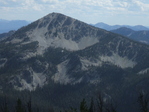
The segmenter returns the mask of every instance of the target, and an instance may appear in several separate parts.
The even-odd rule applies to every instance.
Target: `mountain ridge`
[[[130,99],[134,100],[137,95],[135,94],[133,90],[149,90],[146,86],[147,82],[141,83],[145,80],[149,80],[148,71],[149,73],[149,64],[148,60],[149,56],[149,45],[141,44],[125,37],[108,31],[91,26],[85,23],[69,17],[59,13],[52,13],[18,30],[11,36],[1,41],[0,42],[0,81],[1,89],[0,96],[3,96],[3,93],[7,93],[7,97],[10,98],[9,96],[17,97],[26,94],[30,91],[32,95],[34,102],[38,105],[49,104],[53,106],[61,109],[68,108],[72,105],[76,105],[80,99],[85,97],[88,100],[97,93],[101,92],[105,94],[105,98],[109,97],[119,102],[124,101],[120,105],[119,110],[123,112],[129,111],[133,109],[133,107],[129,108],[121,109],[125,106],[134,105],[128,100]],[[48,110],[48,105],[44,107]],[[39,103],[42,102],[43,104]]]
[[[25,31],[24,30],[24,28],[31,27],[34,26],[34,23],[38,22],[38,25],[32,28],[37,29],[37,30],[36,32],[34,29],[34,34],[30,35],[29,34],[26,36],[30,37],[35,36],[36,38],[37,39],[32,41],[38,41],[41,46],[46,48],[46,47],[50,46],[48,44],[52,42],[53,42],[54,45],[51,46],[55,46],[59,47],[59,46],[63,47],[67,49],[74,50],[83,49],[86,45],[84,44],[88,44],[87,46],[91,44],[91,45],[99,41],[95,38],[95,39],[89,37],[88,39],[89,43],[84,43],[83,45],[83,40],[81,40],[81,39],[81,35],[84,35],[82,34],[76,36],[75,37],[75,32],[76,34],[79,33],[74,31],[77,31],[76,28],[79,29],[80,26],[83,25],[82,27],[84,27],[88,26],[88,24],[80,24],[80,21],[79,21],[75,19],[69,18],[68,17],[61,14],[57,13],[52,13],[52,14],[46,16],[45,17],[40,19],[26,27],[23,28],[17,31],[16,32],[14,35],[18,32],[22,32],[21,30]],[[66,23],[59,23],[57,24],[61,24],[61,25],[57,27],[56,25],[57,28],[52,31],[52,35],[50,36],[54,36],[56,35],[55,39],[51,40],[51,38],[47,43],[43,41],[42,40],[39,36],[37,36],[39,32],[42,30],[42,33],[44,34],[40,34],[38,35],[42,35],[44,38],[44,35],[48,36],[45,38],[49,38],[47,32],[43,32],[47,30],[48,26],[48,25],[44,23],[47,23],[46,19],[53,18],[52,16],[54,15],[57,16],[57,15],[60,16],[56,18],[61,19],[66,19],[67,23],[65,22]],[[64,34],[63,33],[64,32],[65,34],[65,28],[67,28],[67,24],[69,25],[69,23],[68,23],[70,19],[72,20],[72,25],[74,21],[75,23],[76,21],[76,26],[71,26],[71,28],[67,30],[72,30],[70,31],[74,33],[73,34],[74,36],[70,38],[70,35]],[[96,29],[97,31],[97,29],[93,27],[88,27],[91,29],[87,29],[88,31],[83,31],[83,28],[81,30],[87,35],[90,31],[88,30]],[[46,29],[40,29],[40,25],[41,27],[42,25],[46,25],[45,27]],[[60,30],[61,33],[62,31],[62,34],[57,34],[57,30]],[[58,41],[60,36],[61,40],[64,40],[62,43],[62,41],[59,43]],[[80,39],[80,43],[76,42],[79,41],[76,39]],[[51,26],[53,25],[48,21]],[[57,42],[54,42],[56,38]],[[45,21],[43,22],[42,20],[44,19]],[[54,20],[50,19],[52,20],[50,21],[56,21]],[[42,23],[39,22],[42,21]],[[40,31],[38,31],[39,28]],[[63,26],[61,26],[62,24]],[[60,28],[62,27],[62,29]],[[48,30],[50,30],[49,28]],[[68,21],[67,19],[68,18]],[[72,44],[69,44],[70,43]]]
[[[29,22],[25,20],[5,20],[1,19],[0,22],[0,33],[4,33],[8,32],[12,30],[18,30],[20,28],[29,24]]]
[[[104,29],[109,31],[112,30],[119,29],[121,27],[126,27],[135,31],[148,30],[149,30],[149,28],[145,26],[141,25],[129,26],[131,25],[109,25],[105,23],[101,22],[95,24],[91,24],[96,27]]]
[[[149,38],[148,40],[149,35],[149,31],[134,31],[128,28],[124,27],[114,30],[111,30],[111,32],[113,32],[127,37],[136,41],[143,42],[141,43],[149,44]]]
[[[0,34],[0,40],[8,37],[12,35],[12,33],[13,35],[15,31],[13,29],[12,31],[8,31],[10,32]]]

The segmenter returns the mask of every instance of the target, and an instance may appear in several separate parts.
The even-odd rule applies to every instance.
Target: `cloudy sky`
[[[63,13],[64,14],[85,22],[88,23],[92,23],[94,24],[100,22],[104,22],[111,25],[119,24],[136,25],[142,25],[149,26],[149,0],[0,0],[0,19],[15,20],[17,19],[22,20],[34,21],[50,13],[55,12]]]

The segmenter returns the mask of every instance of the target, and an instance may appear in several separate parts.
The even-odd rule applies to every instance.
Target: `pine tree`
[[[104,101],[102,96],[100,92],[98,99],[98,103],[97,101],[98,104],[99,112],[103,112],[104,110]]]
[[[93,99],[92,97],[90,105],[89,112],[95,112],[94,103]]]
[[[24,110],[22,104],[21,99],[18,99],[17,102],[16,108],[16,112],[25,112],[25,108]]]
[[[31,102],[32,104],[31,95],[27,104],[27,106],[28,112],[32,112],[32,106]]]
[[[114,106],[111,102],[111,104],[109,104],[109,107],[107,104],[106,111],[107,112],[118,112],[116,111],[116,107],[114,107]]]
[[[149,107],[149,101],[148,96],[141,92],[138,98],[138,104],[139,102],[141,112],[149,112],[148,105]]]
[[[85,99],[84,98],[80,104],[80,112],[89,112],[88,107],[87,107]]]
[[[6,95],[4,101],[4,102],[1,106],[1,112],[9,112],[8,108],[8,104],[6,99]]]

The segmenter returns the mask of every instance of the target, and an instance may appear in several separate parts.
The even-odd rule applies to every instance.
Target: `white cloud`
[[[8,3],[4,0],[0,0],[0,3],[6,4]]]
[[[33,0],[24,0],[24,2],[22,2],[22,7],[23,5],[22,9],[29,10],[33,9],[33,10],[37,11],[41,11],[43,9],[43,5],[41,4],[39,4]]]
[[[64,13],[66,15],[74,17],[74,18],[82,20],[86,22],[92,21],[99,18],[99,20],[102,16],[106,18],[109,18],[113,16],[116,18],[117,17],[120,15],[124,17],[125,16],[131,16],[129,17],[136,16],[143,16],[141,15],[148,17],[149,15],[148,10],[149,12],[149,2],[146,1],[148,0],[0,0],[0,10],[1,16],[2,18],[5,12],[8,13],[4,15],[12,15],[13,18],[15,13],[18,13],[15,16],[22,17],[22,13],[26,14],[27,15],[31,15],[30,18],[36,18],[37,19],[49,13],[54,12]],[[13,12],[14,10],[14,14]],[[94,19],[93,17],[94,15]]]
[[[56,0],[41,0],[42,2],[47,3],[58,3],[60,1]]]
[[[149,11],[149,4],[146,4],[140,1],[133,1],[136,5],[140,7],[141,11]]]
[[[8,11],[12,10],[11,9],[10,7],[1,7],[1,10]]]
[[[129,3],[127,2],[117,2],[116,4],[120,7],[124,7],[125,8],[129,7]]]
[[[11,1],[16,2],[18,0],[13,0]]]
[[[18,7],[19,7],[23,6],[22,9],[26,9],[27,10],[31,9],[39,11],[43,10],[48,8],[48,9],[52,8],[53,10],[55,7],[55,10],[62,9],[63,9],[62,13],[65,9],[66,10],[69,12],[70,11],[66,9],[68,8],[74,10],[76,10],[72,8],[76,7],[78,12],[78,8],[81,12],[82,11],[88,12],[88,10],[85,11],[84,8],[88,7],[90,10],[94,12],[94,11],[99,10],[99,11],[106,10],[111,10],[109,11],[113,10],[114,11],[119,10],[123,10],[129,7],[129,2],[125,0],[120,1],[118,0],[36,0],[38,1],[34,0],[6,0],[7,2],[10,1],[17,2],[16,5],[18,2]],[[147,9],[147,5],[145,6],[145,4],[141,4],[142,10],[143,10]],[[4,2],[4,0],[0,0],[0,2]],[[146,7],[144,9],[143,5],[144,6]],[[7,6],[10,7],[12,6]],[[15,6],[14,8],[16,8]],[[21,6],[20,5],[21,3]]]

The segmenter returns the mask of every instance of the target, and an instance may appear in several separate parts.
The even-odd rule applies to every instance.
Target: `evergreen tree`
[[[148,105],[149,107],[149,100],[147,96],[148,95],[146,95],[142,92],[141,92],[138,98],[138,104],[139,102],[141,112],[149,112]]]
[[[20,99],[18,99],[17,102],[16,108],[16,112],[25,112],[25,110],[22,105],[22,103]]]
[[[6,95],[4,101],[4,102],[1,106],[1,112],[9,112],[8,105],[6,98]]]
[[[92,97],[90,105],[89,112],[95,112],[94,103],[93,99]]]
[[[102,96],[100,92],[97,103],[98,105],[99,112],[103,112],[104,110],[104,101]]]
[[[31,95],[27,104],[27,106],[28,112],[32,112],[32,106],[31,102],[32,104]]]
[[[77,109],[71,107],[70,110],[70,112],[77,112]],[[67,112],[67,111],[66,110],[66,112]],[[69,111],[68,110],[68,112],[69,112]]]
[[[87,106],[86,103],[85,99],[84,98],[80,104],[80,112],[88,112],[89,111]]]
[[[106,112],[118,112],[116,111],[116,107],[114,107],[112,103],[110,105],[106,107]]]

